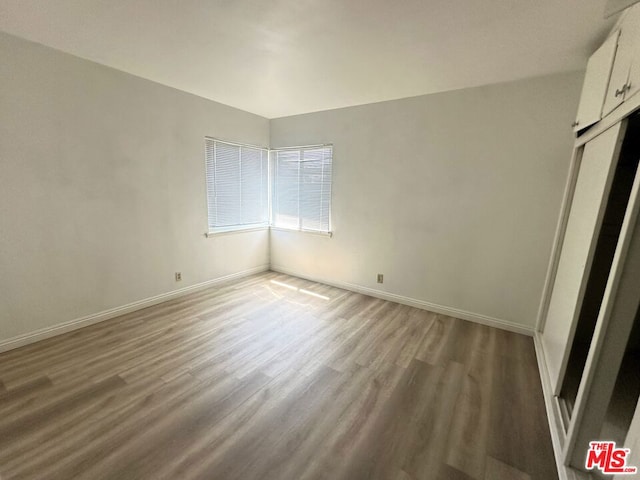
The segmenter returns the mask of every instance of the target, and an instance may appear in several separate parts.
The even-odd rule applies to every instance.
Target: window
[[[325,145],[277,149],[272,151],[254,146],[231,143],[205,137],[208,220],[209,234],[271,225],[281,228],[297,230],[330,233],[331,184],[332,168],[332,146]],[[271,223],[269,219],[269,207],[271,203]],[[270,185],[270,172],[273,176],[273,181]],[[270,154],[272,163],[270,168]]]
[[[268,226],[269,221],[268,194],[268,150],[252,146],[228,143],[210,138],[205,138],[207,196],[208,204],[208,224],[210,232],[232,230],[261,226]]]
[[[331,183],[332,169],[332,146],[311,146],[307,147],[277,149],[271,151],[274,164],[274,174],[272,206],[272,225],[276,227],[299,230],[330,232]]]

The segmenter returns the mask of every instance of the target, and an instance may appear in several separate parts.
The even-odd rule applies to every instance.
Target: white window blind
[[[255,226],[267,226],[269,221],[268,196],[268,150],[246,145],[233,144],[205,137],[207,194],[208,204],[208,223],[210,232],[224,230],[230,230]]]
[[[292,148],[272,150],[272,158],[274,162],[274,183],[272,203],[272,224],[276,227],[291,229],[325,232],[330,232],[331,185],[332,169],[332,146],[312,146],[310,147]]]

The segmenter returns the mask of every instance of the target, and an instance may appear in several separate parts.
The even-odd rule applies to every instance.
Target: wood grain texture
[[[4,479],[285,479],[496,480],[515,478],[546,480],[557,478],[531,338],[275,273],[269,272],[193,294],[0,355],[0,476]]]
[[[500,479],[519,480],[531,480],[530,476],[492,457],[488,457],[487,460],[486,477],[485,475],[486,480]]]

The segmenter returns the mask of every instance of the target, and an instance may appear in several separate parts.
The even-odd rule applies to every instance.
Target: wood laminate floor
[[[310,479],[551,480],[557,478],[533,345],[531,338],[279,274],[268,272],[181,298],[0,355],[0,475],[2,479],[258,479],[297,480]]]

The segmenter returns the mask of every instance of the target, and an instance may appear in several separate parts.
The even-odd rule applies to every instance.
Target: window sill
[[[297,229],[291,229],[282,227],[278,227],[270,226],[271,230],[278,231],[296,233],[301,233],[329,237],[331,238],[334,235],[332,231],[327,232],[311,230]]]
[[[222,228],[218,229],[205,233],[205,237],[209,238],[216,237],[221,235],[225,235],[239,233],[245,233],[249,232],[258,231],[268,230],[270,227],[267,225],[262,225],[258,226],[252,225],[253,226],[241,227],[234,227]]]
[[[267,226],[232,227],[217,229],[217,230],[205,233],[205,237],[210,238],[224,235],[257,231],[272,230],[286,232],[308,234],[332,238],[333,234],[332,231],[327,232],[311,230],[296,229],[292,229],[281,227]]]

